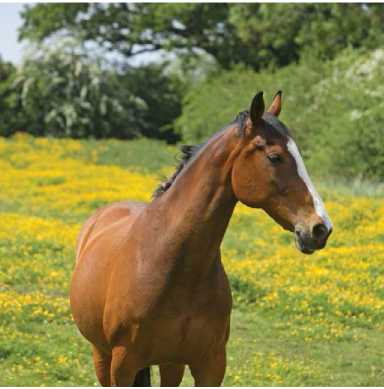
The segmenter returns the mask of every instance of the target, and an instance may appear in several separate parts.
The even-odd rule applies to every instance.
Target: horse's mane
[[[181,145],[181,155],[180,160],[173,175],[159,185],[159,186],[154,192],[152,196],[154,199],[160,196],[170,188],[177,177],[192,158],[196,155],[199,150],[205,146],[205,144],[209,142],[209,140],[203,143],[195,145]],[[246,120],[249,115],[249,111],[244,111],[239,113],[235,119],[231,124],[238,124],[238,133],[242,137],[244,129]]]
[[[152,196],[153,198],[157,198],[171,187],[176,178],[184,168],[188,162],[197,152],[204,144],[198,145],[181,145],[181,157],[178,165],[173,175],[159,185],[159,186],[154,192]]]

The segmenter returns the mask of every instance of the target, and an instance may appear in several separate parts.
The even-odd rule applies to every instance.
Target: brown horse
[[[174,176],[159,188],[152,203],[121,202],[98,210],[86,223],[79,236],[76,263],[71,286],[71,305],[74,319],[81,333],[92,343],[95,368],[100,383],[105,386],[149,386],[149,366],[159,364],[162,386],[178,386],[182,380],[185,365],[189,366],[197,386],[219,386],[223,380],[226,364],[226,344],[229,335],[231,304],[230,286],[220,258],[220,245],[237,201],[252,207],[261,208],[283,227],[295,233],[297,246],[303,253],[311,253],[324,247],[332,227],[322,202],[310,181],[297,147],[288,130],[277,118],[281,108],[281,92],[277,93],[270,108],[265,113],[263,96],[261,91],[253,99],[250,111],[239,114],[235,121],[216,134],[202,146],[184,148],[185,158]]]

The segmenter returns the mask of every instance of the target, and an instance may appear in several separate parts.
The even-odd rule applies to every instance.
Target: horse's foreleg
[[[113,349],[112,354],[111,368],[110,375],[111,386],[125,386],[123,387],[133,386],[136,375],[139,369],[131,355],[127,351],[124,346],[118,346]]]
[[[99,381],[102,386],[107,387],[111,386],[110,379],[111,356],[106,354],[102,352],[94,346],[93,347],[93,359],[96,375]]]
[[[190,365],[191,373],[194,378],[195,382],[195,386],[220,386],[223,380],[225,374],[226,366],[226,354],[225,349],[214,353],[208,356],[207,358]]]
[[[172,387],[179,386],[183,378],[185,367],[185,365],[179,364],[163,364],[159,366],[161,381],[161,386],[164,387]]]

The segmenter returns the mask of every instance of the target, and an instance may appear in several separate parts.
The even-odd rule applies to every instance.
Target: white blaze
[[[299,175],[307,187],[308,190],[312,197],[316,213],[321,217],[324,223],[329,231],[332,227],[332,223],[325,209],[324,205],[311,180],[309,176],[305,166],[302,158],[296,144],[293,139],[289,137],[289,141],[287,143],[287,148],[290,153],[296,162],[298,175]]]

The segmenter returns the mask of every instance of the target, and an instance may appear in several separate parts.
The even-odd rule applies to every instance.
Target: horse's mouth
[[[305,254],[311,255],[312,254],[319,248],[312,247],[307,243],[297,234],[295,234],[295,243],[298,250]]]

